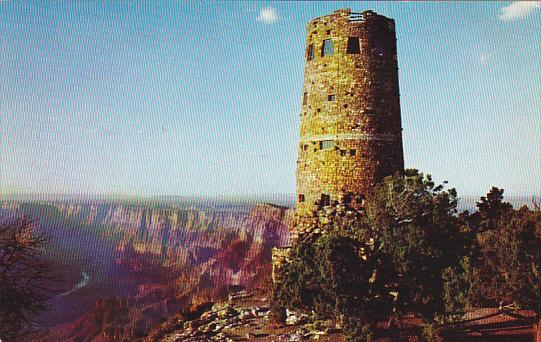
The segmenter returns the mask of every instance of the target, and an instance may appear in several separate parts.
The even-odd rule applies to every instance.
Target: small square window
[[[331,39],[325,39],[323,42],[321,53],[322,58],[324,56],[326,56],[333,55],[334,51],[334,48],[333,43]]]
[[[308,100],[308,95],[306,91],[303,96],[303,105],[306,105]]]
[[[320,202],[320,206],[329,206],[330,204],[330,195],[326,194],[321,194]]]
[[[347,44],[347,48],[346,53],[349,54],[360,54],[360,42],[358,37],[349,37],[348,40]]]
[[[357,150],[353,149],[351,150],[350,151],[350,156],[355,156],[356,155],[356,151]]]
[[[343,158],[344,157],[346,156],[346,152],[348,151],[344,150],[340,150],[340,154]]]
[[[327,30],[326,33],[328,35],[332,34],[331,33],[331,30]]]
[[[307,61],[309,61],[313,60],[314,56],[314,46],[315,45],[311,44],[308,46],[307,53]]]
[[[332,149],[334,146],[334,141],[332,140],[325,140],[320,142],[320,149],[324,150],[325,149]]]
[[[308,147],[308,145],[303,145],[303,150],[306,151]]]
[[[298,202],[303,202],[305,201],[305,197],[304,194],[298,194]]]
[[[335,101],[335,99],[336,95],[332,94],[330,95],[328,95],[328,101]]]

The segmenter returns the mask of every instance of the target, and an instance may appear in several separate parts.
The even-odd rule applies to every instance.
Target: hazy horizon
[[[135,199],[156,200],[179,199],[232,199],[257,198],[290,197],[294,200],[296,196],[295,193],[278,193],[256,194],[218,194],[184,195],[134,195],[112,194],[96,194],[74,193],[0,193],[0,199],[21,198],[25,197],[32,198],[63,198],[67,199],[72,198],[105,199],[114,199],[125,200]],[[541,198],[541,195],[529,194],[508,194],[504,193],[504,198]],[[483,194],[458,194],[458,198],[479,198],[482,196],[486,196],[490,189],[487,189],[487,192]]]
[[[253,205],[263,203],[290,207],[294,207],[296,202],[296,195],[292,193],[290,194],[262,194],[256,195],[252,194],[242,195],[220,195],[168,196],[118,196],[74,194],[0,194],[0,201],[43,202],[66,202],[89,203],[120,203],[144,205],[174,205],[181,204],[186,205],[201,206],[218,204],[243,205]],[[506,195],[504,192],[504,201],[507,201],[517,208],[523,205],[528,205],[531,209],[535,204],[541,204],[541,196],[537,195]],[[487,194],[477,195],[458,195],[459,210],[470,209],[475,208],[475,203],[479,201],[480,197]]]
[[[435,182],[446,180],[464,196],[484,196],[493,185],[504,189],[507,196],[541,195],[541,25],[541,6],[507,2],[326,2],[76,2],[0,1],[1,28],[0,81],[0,195],[94,196],[132,198],[147,198],[157,196],[222,197],[285,195],[294,193],[307,22],[343,7],[359,11],[371,9],[396,21],[405,165],[433,175]]]

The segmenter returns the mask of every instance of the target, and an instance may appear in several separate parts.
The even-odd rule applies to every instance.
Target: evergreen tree
[[[464,251],[464,237],[461,233],[457,213],[457,192],[453,189],[445,190],[443,185],[435,185],[430,175],[425,176],[416,170],[406,170],[405,176],[397,175],[387,178],[377,186],[368,200],[367,215],[377,246],[387,257],[396,273],[396,277],[391,285],[392,291],[396,292],[395,310],[397,314],[415,313],[430,323],[446,314],[449,307],[459,308],[461,305],[449,305],[448,300],[455,300],[446,295],[445,274],[461,268],[460,262]]]
[[[31,222],[25,219],[0,222],[0,340],[7,341],[15,340],[19,336],[32,330],[34,326],[33,316],[45,308],[45,302],[49,297],[52,278],[48,264],[41,257],[42,248],[46,245],[46,239],[37,235]]]
[[[430,324],[447,313],[448,308],[460,309],[461,302],[448,304],[455,299],[452,294],[459,287],[452,274],[461,274],[461,259],[464,252],[464,235],[460,230],[456,207],[456,191],[452,189],[445,191],[442,185],[436,186],[429,175],[425,176],[416,170],[408,170],[405,175],[397,175],[387,178],[375,188],[364,207],[358,207],[359,201],[347,195],[341,203],[334,203],[315,212],[313,218],[297,225],[300,234],[293,247],[289,263],[282,269],[281,282],[275,288],[276,300],[283,306],[307,312],[313,311],[321,317],[341,317],[348,337],[353,340],[368,339],[379,333],[375,328],[376,324],[409,313],[418,315]]]
[[[514,304],[522,308],[533,310],[537,316],[536,322],[537,338],[541,340],[541,325],[539,321],[541,317],[541,212],[538,206],[535,210],[531,210],[525,206],[518,210],[514,209],[509,203],[503,202],[503,190],[493,187],[486,197],[482,197],[478,205],[478,211],[470,216],[466,221],[473,231],[477,232],[474,244],[479,250],[472,256],[471,267],[466,270],[466,274],[469,284],[469,301],[475,306],[501,306],[505,304]]]

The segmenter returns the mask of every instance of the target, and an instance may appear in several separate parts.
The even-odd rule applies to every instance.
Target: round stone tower
[[[395,28],[394,21],[371,11],[356,13],[346,9],[336,11],[332,14],[314,19],[308,24],[307,31],[306,59],[302,104],[300,138],[297,168],[297,214],[302,215],[313,208],[315,204],[325,205],[337,199],[342,192],[348,192],[363,198],[375,184],[386,176],[404,169]]]

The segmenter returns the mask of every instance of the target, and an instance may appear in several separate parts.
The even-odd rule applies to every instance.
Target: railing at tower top
[[[361,22],[365,21],[363,14],[364,13],[358,12],[351,12],[349,15],[349,21],[352,22]]]

